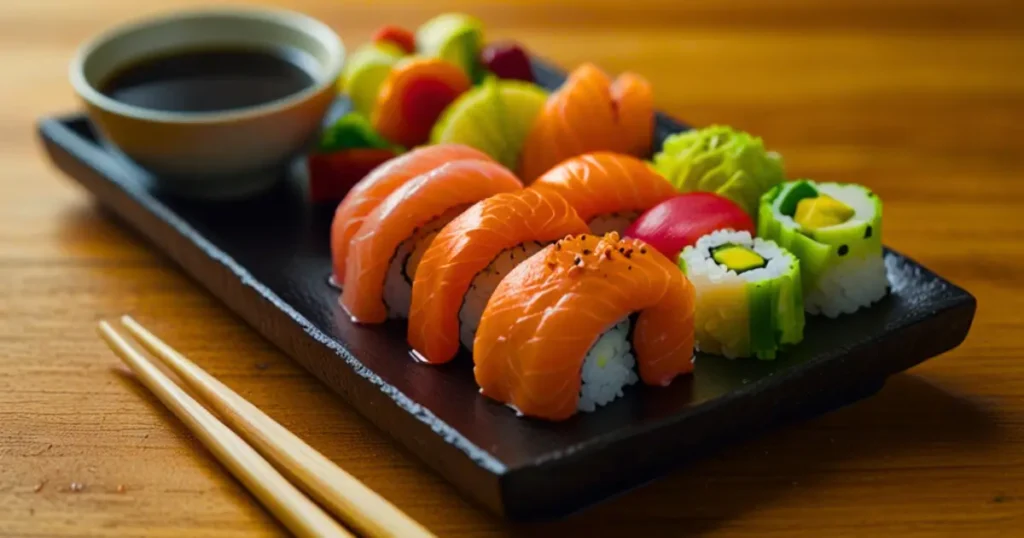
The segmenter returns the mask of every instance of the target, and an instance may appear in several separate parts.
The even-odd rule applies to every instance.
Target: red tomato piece
[[[415,40],[415,35],[407,29],[392,25],[385,25],[378,29],[372,37],[372,41],[376,43],[383,42],[389,42],[395,44],[407,54],[414,54],[416,49]]]
[[[753,219],[733,201],[713,193],[704,192],[691,192],[674,197],[651,208],[638,218],[625,232],[625,237],[632,237],[646,242],[674,261],[685,247],[694,245],[699,238],[717,230],[726,229],[755,233]]]
[[[340,202],[351,188],[377,166],[397,155],[393,149],[363,148],[355,148],[328,153],[314,153],[307,156],[307,163],[309,175],[310,197],[312,203]]]

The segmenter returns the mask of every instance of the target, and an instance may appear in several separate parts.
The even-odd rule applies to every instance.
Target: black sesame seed
[[[646,254],[647,252],[646,248],[641,248],[640,251],[641,254]]]
[[[865,230],[864,237],[866,239],[871,237],[873,232],[872,226],[868,225]]]
[[[582,263],[582,259],[578,256],[576,256],[573,263],[578,266]]]
[[[591,251],[588,249],[584,249],[582,253],[584,254],[582,255],[587,255],[591,254]]]
[[[562,247],[560,242],[559,242],[554,246],[556,246],[556,250],[561,250]]]
[[[848,253],[849,249],[847,245],[841,245],[838,250],[839,257],[840,256],[844,256]]]
[[[630,272],[631,271],[632,267],[630,264],[627,268]]]

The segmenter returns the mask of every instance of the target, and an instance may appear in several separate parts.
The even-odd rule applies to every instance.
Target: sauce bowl
[[[345,51],[342,41],[329,26],[311,17],[288,11],[256,9],[221,9],[172,13],[114,28],[83,44],[70,65],[70,81],[103,139],[128,166],[140,168],[152,179],[156,187],[190,198],[214,199],[237,198],[265,190],[284,175],[282,171],[316,136],[326,113],[336,96],[336,82],[344,65]],[[284,97],[249,107],[205,112],[176,112],[130,105],[102,93],[101,84],[120,70],[148,59],[189,51],[219,48],[272,52],[286,49],[300,52],[308,60],[303,66],[313,80],[307,87]]]

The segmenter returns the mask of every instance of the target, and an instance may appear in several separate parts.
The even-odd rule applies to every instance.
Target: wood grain
[[[78,107],[66,80],[66,65],[77,43],[111,25],[140,15],[204,2],[7,0],[0,11],[0,162],[4,173],[0,183],[0,536],[276,536],[285,533],[186,431],[184,427],[128,375],[93,332],[95,321],[127,312],[434,532],[444,536],[617,536],[630,531],[652,536],[1009,536],[1024,527],[1024,300],[1020,270],[1024,265],[1024,124],[1024,6],[1012,0],[711,1],[373,1],[300,0],[269,2],[312,14],[335,26],[350,46],[361,43],[383,20],[412,26],[442,10],[461,9],[482,17],[494,38],[515,37],[564,67],[591,60],[611,71],[632,69],[653,80],[659,106],[694,124],[727,123],[757,133],[785,156],[790,175],[863,182],[886,200],[886,242],[976,294],[980,304],[974,328],[962,347],[892,380],[878,397],[732,448],[584,514],[552,524],[509,526],[478,510],[382,435],[104,212],[47,165],[30,133],[36,117]]]

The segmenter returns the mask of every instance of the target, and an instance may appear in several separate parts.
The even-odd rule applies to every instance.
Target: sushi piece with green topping
[[[804,302],[807,312],[833,318],[856,311],[882,299],[889,290],[882,245],[882,201],[867,188],[855,184],[823,183],[801,180],[781,184],[764,195],[761,200],[758,223],[758,236],[773,240],[791,252],[800,260],[803,283]]]
[[[746,231],[721,230],[701,237],[695,245],[686,247],[679,255],[678,263],[696,289],[695,330],[696,347],[701,351],[725,356],[729,358],[754,357],[764,360],[774,359],[782,346],[802,341],[805,322],[799,261],[791,254],[771,241],[753,237]]]

